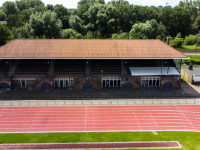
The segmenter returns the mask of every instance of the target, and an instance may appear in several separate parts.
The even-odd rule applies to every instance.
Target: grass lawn
[[[177,48],[179,49],[192,50],[196,50],[196,45],[186,45],[182,46],[182,48]],[[200,46],[197,46],[197,49],[200,50]]]
[[[180,150],[200,150],[200,132],[172,132],[165,131],[161,132],[158,132],[158,135],[155,135],[151,132],[93,132],[73,133],[32,133],[20,134],[22,133],[14,134],[0,134],[0,144],[5,143],[59,143],[80,142],[121,142],[142,141],[179,141],[183,148]],[[169,150],[179,150],[177,149],[166,149]]]

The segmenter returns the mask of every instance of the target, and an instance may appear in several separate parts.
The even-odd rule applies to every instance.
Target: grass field
[[[192,50],[196,50],[196,45],[183,45],[182,48],[177,48],[179,49]],[[197,49],[200,50],[200,46],[197,46]]]
[[[165,131],[163,132],[158,132],[157,131],[158,135],[155,135],[151,132],[93,132],[73,133],[34,133],[28,134],[30,133],[22,134],[21,133],[15,134],[0,134],[0,144],[5,143],[60,143],[81,142],[121,142],[142,141],[179,141],[182,146],[182,150],[200,150],[200,132],[171,132]],[[179,150],[177,149],[166,149],[169,150]]]

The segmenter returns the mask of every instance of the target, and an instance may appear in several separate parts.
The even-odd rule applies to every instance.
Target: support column
[[[122,78],[123,76],[123,58],[122,61],[122,65],[121,63],[122,67]]]

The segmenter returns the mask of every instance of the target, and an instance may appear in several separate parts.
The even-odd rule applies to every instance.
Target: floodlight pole
[[[198,31],[198,35],[197,39],[196,50],[197,50],[198,43],[199,41],[199,37],[200,31]]]

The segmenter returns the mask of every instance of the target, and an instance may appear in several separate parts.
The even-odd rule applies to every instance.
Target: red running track
[[[170,106],[77,106],[55,107],[0,107],[0,132],[4,133],[13,132],[71,132],[108,131],[164,131],[200,131],[200,106],[189,106],[172,105]]]

